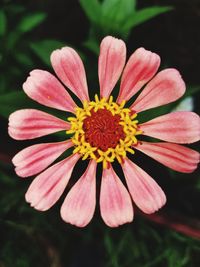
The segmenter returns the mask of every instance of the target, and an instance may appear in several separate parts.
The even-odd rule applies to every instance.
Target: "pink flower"
[[[103,166],[100,194],[100,207],[101,215],[105,223],[113,228],[133,220],[133,208],[131,199],[144,212],[150,214],[161,208],[166,203],[166,196],[158,184],[148,174],[129,159],[128,154],[138,150],[174,170],[189,173],[195,170],[199,161],[199,153],[189,148],[179,145],[191,143],[198,141],[200,134],[200,119],[194,112],[175,112],[161,116],[141,124],[136,119],[137,113],[170,103],[180,98],[185,93],[185,85],[178,71],[174,69],[166,69],[157,73],[160,63],[160,59],[158,55],[142,48],[138,49],[132,54],[125,67],[126,53],[126,46],[122,40],[107,36],[101,42],[98,66],[98,71],[100,87],[100,98],[96,95],[94,101],[90,101],[84,67],[79,55],[71,47],[65,47],[52,53],[51,62],[55,72],[64,85],[72,91],[83,103],[83,107],[78,107],[58,79],[47,71],[39,70],[33,70],[23,86],[24,91],[29,97],[43,105],[57,109],[74,113],[67,121],[62,120],[39,110],[29,109],[18,110],[9,116],[9,135],[18,140],[32,139],[60,131],[67,131],[67,135],[71,134],[66,141],[55,143],[44,143],[31,146],[20,151],[13,159],[17,174],[22,177],[27,177],[40,173],[31,184],[26,194],[26,199],[36,210],[45,211],[52,207],[61,196],[67,185],[75,165],[79,159],[89,159],[88,168],[68,193],[61,208],[61,216],[64,221],[80,227],[86,226],[92,218],[95,210],[96,202],[96,171],[97,163],[102,162]],[[113,169],[112,164],[115,159],[119,162],[123,170],[129,193]],[[48,168],[52,163],[70,147],[74,147],[73,154]],[[122,73],[118,99],[114,102],[110,95]],[[126,107],[126,102],[140,90],[144,85],[145,87],[130,107]],[[162,140],[167,142],[151,142],[141,141],[142,135],[148,136]]]

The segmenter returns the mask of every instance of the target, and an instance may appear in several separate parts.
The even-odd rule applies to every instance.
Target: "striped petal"
[[[75,95],[79,97],[81,101],[85,100],[89,101],[88,89],[87,84],[85,71],[83,63],[80,57],[75,50],[69,47],[63,47],[63,48],[59,50],[55,50],[51,55],[51,62],[55,72],[59,78]]]
[[[19,110],[11,114],[9,118],[9,126],[8,131],[10,136],[15,139],[20,140],[32,139],[60,131],[64,130],[68,130],[70,128],[70,124],[69,123],[55,117],[44,112],[38,110],[32,109],[22,109],[24,110]]]
[[[166,202],[166,197],[164,193],[157,183],[144,171],[128,159],[125,159],[123,164],[122,165],[123,170],[128,187],[128,188],[133,200],[138,207],[145,213],[150,214],[156,211],[162,207]]]
[[[160,72],[151,80],[138,97],[131,107],[131,109],[138,113],[139,112],[153,108],[173,102],[181,97],[185,92],[185,84],[180,75],[178,71],[174,69],[167,69]]]
[[[33,207],[38,210],[43,211],[47,210],[53,206],[57,201],[60,197],[64,191],[67,185],[74,167],[77,161],[81,157],[77,154],[75,154],[49,168],[34,179],[27,192],[25,196],[27,202]]]
[[[63,220],[79,227],[83,227],[87,225],[91,220],[94,214],[96,203],[96,168],[97,164],[94,160],[90,161],[89,165],[86,171],[78,181],[72,188],[65,199],[65,200],[61,208],[61,216]]]
[[[49,107],[55,108],[61,110],[72,112],[74,112],[74,107],[75,109],[76,105],[74,102],[71,97],[62,85],[52,74],[46,71],[40,70],[33,70],[30,74],[26,81],[23,85],[23,88],[26,94],[31,98],[39,103]]]
[[[113,37],[109,36],[106,36],[102,41],[100,47],[100,52],[98,66],[98,71],[100,87],[100,96],[103,97],[107,98],[109,97],[111,92],[116,84],[122,72],[123,68],[125,64],[126,56],[126,46],[124,42],[123,41]]]
[[[103,170],[101,186],[100,195],[100,207],[101,215],[104,221],[108,226],[112,227],[116,227],[125,223],[131,222],[133,219],[133,209],[130,196],[124,185],[122,183],[119,178],[114,171],[112,167],[108,168],[110,169],[105,169]]]
[[[138,48],[132,55],[128,61],[125,68],[123,73],[122,76],[119,94],[117,101],[119,103],[120,103],[124,100],[128,101],[128,100],[140,90],[156,73],[159,67],[160,63],[160,57],[156,54],[146,50],[143,48]]]
[[[196,114],[192,112],[183,111],[181,112],[173,112],[156,118],[140,125],[140,129],[142,130],[144,135],[150,136],[156,138],[166,141],[171,142],[184,144],[185,143],[192,143],[198,141],[200,138],[200,117]]]
[[[135,148],[139,150],[149,156],[166,166],[174,170],[181,172],[188,173],[192,172],[196,169],[198,164],[200,160],[200,155],[198,152],[186,147],[180,145],[169,143],[156,143],[140,142],[142,143],[135,147]]]
[[[21,151],[17,154],[15,156],[12,160],[13,164],[16,166],[15,170],[17,174],[18,175],[22,177],[26,177],[34,175],[42,171],[58,158],[60,155],[70,147],[74,144],[70,141],[65,141],[63,142],[49,143],[37,144],[26,148]]]

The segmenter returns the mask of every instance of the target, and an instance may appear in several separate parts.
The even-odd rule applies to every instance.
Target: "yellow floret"
[[[131,116],[131,110],[127,108],[124,108],[126,102],[122,100],[122,103],[118,104],[113,101],[113,97],[111,96],[107,99],[103,98],[99,99],[98,95],[95,95],[95,100],[90,102],[86,101],[83,102],[83,108],[77,107],[75,110],[75,117],[69,117],[68,120],[71,124],[71,128],[65,133],[70,134],[74,134],[71,139],[75,146],[73,153],[80,153],[82,156],[82,160],[90,159],[94,159],[97,163],[102,162],[103,164],[103,168],[107,168],[110,163],[114,162],[116,158],[120,164],[123,162],[123,158],[127,158],[127,152],[134,154],[135,152],[132,148],[138,141],[136,136],[142,134],[142,131],[138,130],[138,120],[134,120],[137,116],[136,113]],[[120,139],[119,142],[115,148],[110,148],[106,151],[102,151],[96,147],[92,147],[85,139],[85,133],[83,128],[84,120],[89,116],[91,116],[91,112],[92,108],[96,112],[100,109],[106,109],[110,111],[114,115],[120,115],[120,120],[119,124],[122,125],[125,136],[126,136],[124,140]]]

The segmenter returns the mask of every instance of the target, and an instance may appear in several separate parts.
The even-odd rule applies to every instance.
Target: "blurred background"
[[[200,36],[199,32],[200,18],[200,0],[194,0],[95,0],[49,0],[21,1],[1,0],[0,7],[0,130],[0,267],[118,267],[183,267],[200,267],[200,183],[198,170],[191,174],[182,174],[172,171],[138,152],[133,160],[137,163],[157,181],[166,193],[168,200],[167,205],[158,213],[147,216],[136,211],[134,222],[116,229],[111,229],[104,225],[97,206],[94,219],[85,229],[79,229],[64,223],[60,217],[59,210],[64,197],[52,208],[43,214],[34,210],[25,202],[24,195],[32,179],[22,179],[16,176],[11,161],[12,157],[21,149],[39,141],[14,141],[7,135],[7,122],[9,114],[17,109],[37,107],[41,110],[47,110],[26,97],[22,89],[22,85],[31,70],[36,68],[45,69],[53,73],[49,59],[50,54],[53,50],[67,45],[73,47],[80,53],[86,68],[91,98],[98,91],[97,62],[100,42],[105,35],[111,35],[121,38],[126,41],[129,56],[137,48],[142,46],[160,55],[162,60],[161,68],[172,67],[177,68],[182,75],[187,85],[187,91],[181,101],[144,113],[143,121],[176,109],[192,110],[199,113],[200,85]],[[43,140],[63,140],[63,135],[53,135]],[[189,147],[199,150],[198,143]],[[81,175],[73,172],[73,179]],[[80,168],[79,173],[85,168],[84,164]]]

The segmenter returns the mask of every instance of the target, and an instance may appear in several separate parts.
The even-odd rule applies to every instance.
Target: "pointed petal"
[[[174,69],[167,69],[158,73],[147,85],[138,97],[131,107],[131,109],[137,112],[137,113],[146,110],[153,108],[173,102],[181,97],[185,92],[185,84],[180,75],[178,71]]]
[[[101,215],[104,221],[108,226],[112,227],[116,227],[125,223],[131,222],[133,219],[133,209],[130,196],[124,185],[122,183],[119,178],[114,171],[112,167],[108,169],[103,170],[101,187],[100,196],[100,207]]]
[[[57,201],[60,197],[64,191],[67,185],[74,167],[77,161],[81,157],[77,154],[75,154],[52,166],[36,177],[31,184],[25,196],[27,202],[33,207],[38,210],[43,211],[47,210],[53,206]]]
[[[60,155],[70,147],[74,144],[70,141],[65,141],[63,142],[49,143],[37,144],[26,148],[21,151],[15,155],[15,156],[12,160],[13,164],[16,166],[15,170],[17,174],[18,175],[22,177],[26,177],[34,175],[42,171],[58,158]]]
[[[80,57],[77,52],[73,49],[69,47],[63,47],[62,49],[53,51],[51,55],[51,62],[55,72],[59,78],[75,95],[79,97],[81,101],[85,100],[89,101],[88,91],[86,77],[84,66],[82,61]]]
[[[141,143],[134,147],[149,156],[166,166],[174,170],[181,172],[188,173],[192,172],[196,169],[198,164],[200,160],[200,155],[198,152],[186,147],[180,145],[169,143],[156,143],[141,142]]]
[[[22,109],[24,110],[19,110],[11,114],[9,118],[9,126],[8,131],[10,136],[15,139],[20,140],[32,139],[60,131],[64,130],[68,130],[70,128],[70,124],[69,123],[55,117],[44,112],[38,110],[32,109]]]
[[[91,220],[94,214],[96,202],[96,169],[97,163],[93,160],[91,160],[88,167],[86,171],[78,181],[72,188],[65,199],[65,200],[61,208],[61,216],[63,220],[79,227],[83,227],[87,225]]]
[[[123,68],[125,64],[126,56],[126,47],[125,43],[121,40],[110,36],[106,36],[102,41],[100,47],[100,52],[98,66],[98,71],[100,87],[100,96],[103,97],[107,98],[109,97],[111,92],[116,84],[122,72]]]
[[[192,112],[183,111],[181,112],[173,112],[156,118],[140,125],[140,129],[143,131],[143,135],[145,135],[160,139],[165,141],[184,144],[185,143],[192,143],[198,141],[200,138],[200,117],[196,114]]]
[[[124,164],[122,164],[122,166],[127,184],[131,195],[133,200],[138,207],[145,213],[150,214],[156,211],[162,207],[166,202],[166,197],[164,193],[157,183],[144,171],[128,159],[124,159]]]
[[[119,95],[117,101],[119,103],[120,103],[124,100],[128,101],[128,100],[140,90],[156,73],[159,67],[160,63],[160,57],[156,54],[146,50],[143,48],[139,48],[132,54],[127,63],[123,73],[122,76]]]
[[[74,112],[74,107],[75,109],[76,105],[74,102],[71,97],[62,85],[52,74],[46,71],[40,70],[33,70],[30,74],[26,81],[23,85],[23,88],[26,94],[31,98],[39,103],[49,107],[55,108],[61,110],[72,112]]]

